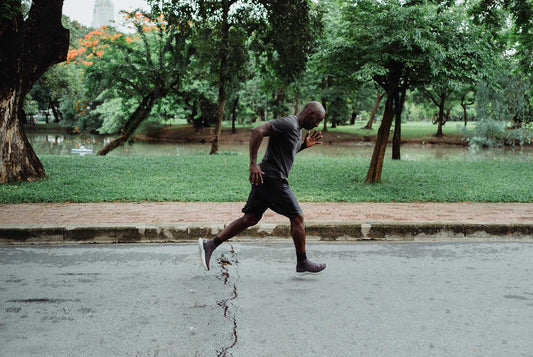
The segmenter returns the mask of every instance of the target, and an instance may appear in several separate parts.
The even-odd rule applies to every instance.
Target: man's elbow
[[[263,128],[260,126],[253,128],[251,132],[251,137],[254,138],[262,138],[265,136]]]
[[[258,135],[260,132],[260,127],[255,127],[251,130],[251,134],[254,135]]]
[[[270,123],[267,123],[260,125],[253,128],[251,134],[253,136],[258,137],[262,137],[269,136],[271,131]]]

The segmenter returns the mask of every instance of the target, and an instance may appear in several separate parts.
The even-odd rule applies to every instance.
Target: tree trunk
[[[473,105],[475,102],[475,94],[473,99],[466,102],[466,95],[471,91],[467,91],[462,95],[460,104],[463,109],[464,121],[464,125],[466,128],[468,120],[467,109],[468,104],[469,105]]]
[[[443,131],[443,125],[446,123],[444,109],[447,96],[444,92],[439,96],[440,101],[438,104],[439,111],[437,120],[438,126],[437,135],[435,136],[440,137],[444,136]]]
[[[387,144],[389,137],[390,130],[394,116],[393,101],[394,103],[393,96],[387,94],[387,100],[385,105],[385,109],[383,117],[377,136],[371,161],[365,182],[366,183],[376,183],[380,182],[383,163]]]
[[[219,62],[220,60],[218,91],[219,89],[218,98],[218,103],[217,118],[214,135],[211,143],[212,143],[210,155],[218,152],[219,147],[219,143],[226,99],[226,90],[228,65],[227,64],[228,58],[229,32],[230,26],[228,20],[230,5],[228,1],[222,1],[222,39]]]
[[[401,160],[401,116],[403,111],[403,107],[405,100],[405,96],[406,90],[401,88],[401,94],[396,94],[394,103],[395,117],[395,128],[393,137],[393,141],[392,160]]]
[[[330,120],[330,127],[332,128],[337,128],[338,116],[330,116],[332,115],[329,116]],[[333,106],[335,108],[334,104],[335,106],[336,98],[335,100],[330,102],[330,109]],[[331,114],[331,110],[330,113]]]
[[[18,119],[17,112],[17,103],[20,99],[20,93],[13,89],[11,92],[6,94],[2,93],[0,104],[0,135],[2,140],[0,150],[1,161],[0,164],[0,183],[12,183],[25,181],[32,182],[46,178],[46,173],[42,164],[36,155],[32,147],[28,141],[24,132],[22,125]]]
[[[155,94],[151,93],[151,94],[143,98],[142,102],[138,106],[134,112],[130,117],[123,128],[121,136],[113,140],[97,152],[97,155],[104,156],[111,151],[120,146],[124,145],[141,123],[150,113],[153,106],[156,98]]]
[[[443,132],[442,127],[443,127],[444,111],[444,104],[440,104],[442,105],[439,105],[439,111],[437,120],[438,128],[436,135],[438,137],[439,137],[443,136]]]
[[[19,100],[18,105],[18,109],[17,113],[20,123],[24,125],[25,124],[34,124],[33,122],[31,123],[29,122],[28,117],[25,112],[24,109],[24,97],[21,97],[21,100]]]
[[[235,125],[236,121],[236,112],[239,100],[239,96],[237,96],[234,101],[233,105],[232,116],[232,133],[234,134],[236,133],[236,129]]]
[[[19,116],[23,99],[35,83],[48,69],[51,65],[66,60],[69,43],[69,32],[61,26],[61,20],[63,0],[33,1],[28,17],[25,21],[20,10],[21,4],[20,0],[7,0],[7,8],[13,11],[4,15],[0,18],[0,183],[9,183],[25,181],[33,182],[46,177],[45,170],[26,137]]]
[[[225,90],[222,85],[219,89],[218,103],[217,118],[214,135],[211,148],[210,155],[218,152],[219,146],[219,136],[220,138],[222,124],[225,105],[226,97]]]
[[[328,113],[326,109],[327,107],[327,101],[325,97],[321,97],[321,99],[320,100],[323,107],[326,111],[325,116],[323,120],[323,127],[322,132],[327,132],[328,128],[327,129]],[[323,93],[325,91],[327,87],[327,83],[325,78],[323,78],[321,82],[321,87]]]
[[[327,132],[328,128],[327,129],[328,113],[326,109],[327,107],[327,103],[325,98],[321,98],[321,103],[323,107],[326,111],[323,121],[323,127],[322,132]]]
[[[57,101],[52,101],[50,104],[50,109],[52,110],[54,117],[55,120],[54,121],[55,123],[59,123],[63,118],[62,119],[62,114],[60,110],[59,109],[59,102]]]
[[[372,129],[372,126],[378,109],[381,101],[383,99],[384,93],[383,94],[378,91],[377,94],[376,100],[374,106],[370,115],[369,120],[365,127],[362,128],[366,129]]]
[[[286,96],[286,94],[284,88],[280,87],[277,92],[276,97],[276,107],[278,108],[278,112],[276,116],[275,114],[274,120],[276,118],[285,116],[286,113],[283,109]]]
[[[357,112],[353,111],[351,115],[350,121],[350,125],[354,125],[355,123],[356,118],[357,116]]]

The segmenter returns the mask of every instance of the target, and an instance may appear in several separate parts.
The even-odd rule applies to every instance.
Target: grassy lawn
[[[48,180],[35,183],[0,185],[0,203],[41,202],[157,201],[245,201],[249,192],[248,173],[248,155],[243,153],[228,153],[215,155],[197,154],[189,156],[145,157],[98,157],[42,156],[41,159],[49,176]],[[490,202],[533,202],[532,163],[527,161],[452,161],[439,160],[417,161],[385,161],[381,184],[364,185],[369,158],[353,157],[327,157],[310,155],[297,158],[289,181],[300,201],[377,202],[403,202],[426,201],[450,202],[467,201]]]
[[[438,129],[437,125],[430,122],[403,122],[401,130],[402,137],[403,139],[424,138],[429,138],[435,135]],[[367,122],[357,121],[355,125],[345,126],[339,126],[336,128],[328,128],[328,131],[352,134],[360,136],[376,136],[381,122],[373,123],[373,129],[363,129]],[[464,123],[460,122],[450,122],[443,126],[443,135],[461,135],[458,131],[458,125],[462,127]],[[474,127],[475,123],[469,123],[467,128],[471,129]],[[391,134],[394,128],[394,123],[391,128]]]

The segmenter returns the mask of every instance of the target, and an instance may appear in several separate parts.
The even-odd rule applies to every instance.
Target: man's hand
[[[249,179],[252,185],[253,184],[258,185],[262,183],[263,183],[263,178],[262,176],[264,173],[259,166],[260,165],[254,164],[250,164],[249,169],[250,174]]]
[[[312,132],[314,133],[307,132],[307,133],[304,139],[304,148],[308,148],[318,144],[322,144],[323,143],[319,140],[323,138],[321,131],[316,130]]]

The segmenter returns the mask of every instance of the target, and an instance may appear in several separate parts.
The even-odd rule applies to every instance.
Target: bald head
[[[307,112],[312,111],[323,115],[324,117],[325,113],[325,110],[323,106],[320,102],[316,101],[311,101],[305,105],[302,111],[303,112]]]
[[[318,126],[320,122],[324,119],[325,115],[325,110],[321,103],[317,101],[311,101],[305,105],[303,109],[297,115],[300,121],[300,126],[308,130],[312,129]]]

